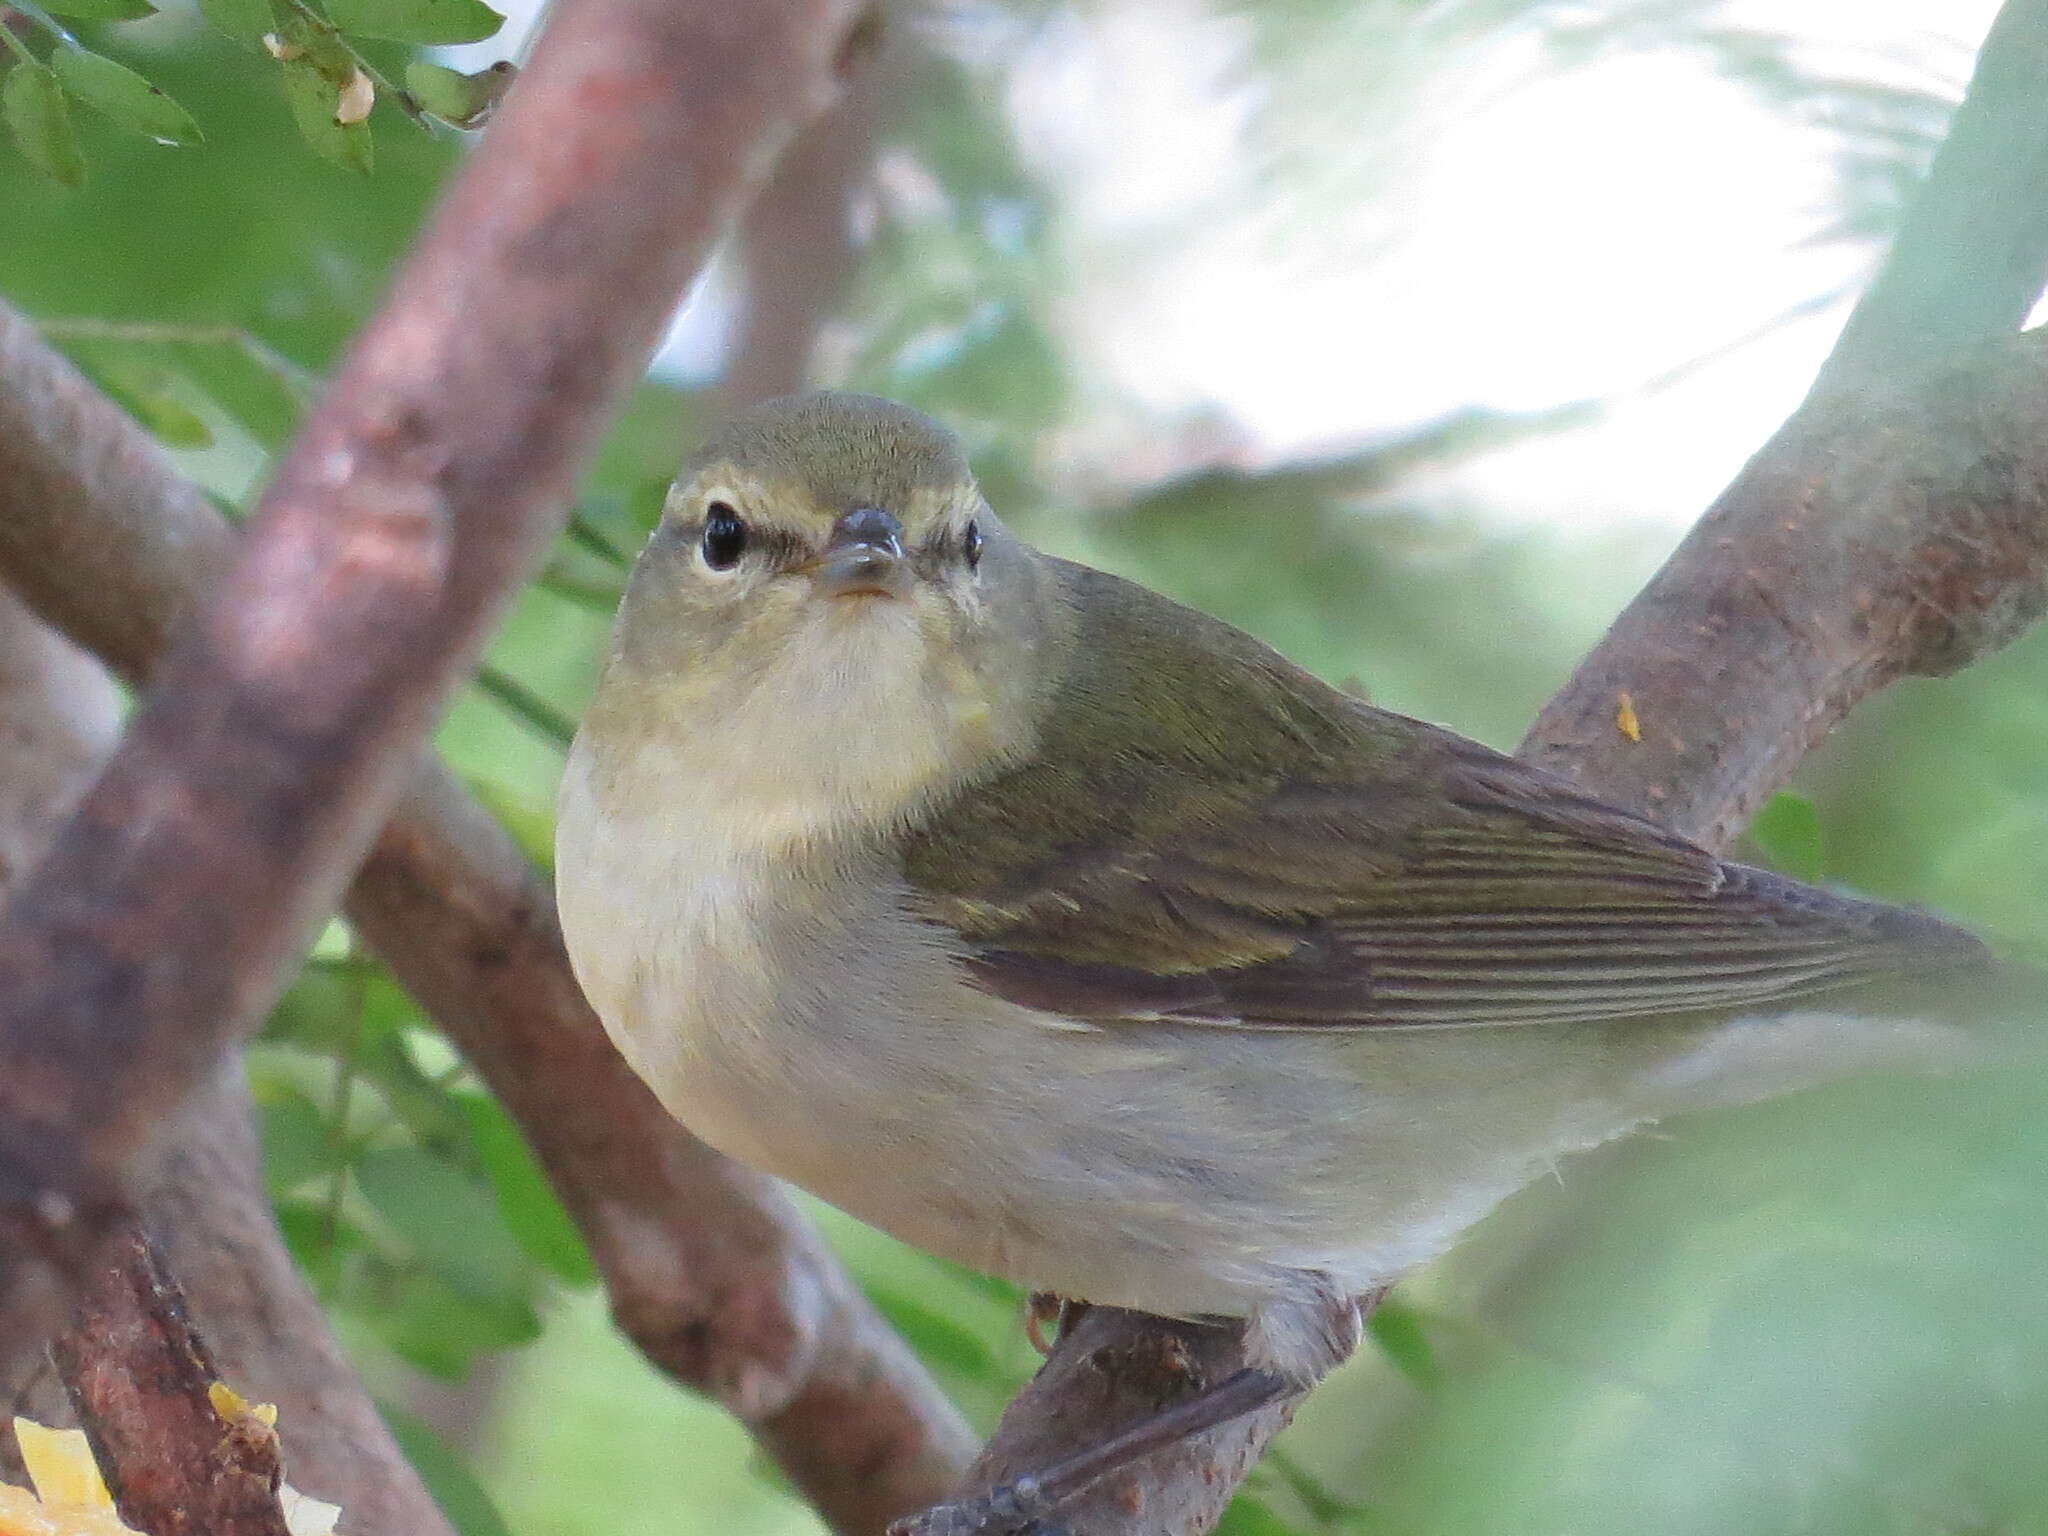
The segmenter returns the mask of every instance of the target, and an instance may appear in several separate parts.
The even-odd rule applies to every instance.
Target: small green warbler
[[[1410,1270],[1559,1158],[1680,1110],[1761,1097],[1861,1069],[1936,1059],[1951,1032],[1934,1021],[1838,1006],[1835,988],[1986,965],[1979,942],[1930,916],[1853,900],[1729,862],[1517,760],[1333,690],[1244,633],[1123,580],[1038,552],[1008,532],[979,492],[955,438],[923,416],[878,398],[813,393],[735,417],[687,464],[633,573],[604,675],[570,755],[560,797],[558,876],[563,923],[579,978],[622,1052],[681,1122],[714,1146],[926,1249],[1057,1295],[1170,1315],[1244,1319],[1249,1362],[1273,1383],[1313,1383],[1354,1346],[1357,1298]]]

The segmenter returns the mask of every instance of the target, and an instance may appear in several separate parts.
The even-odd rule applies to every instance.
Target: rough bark
[[[2011,0],[1987,39],[1965,104],[1888,257],[1806,406],[1768,443],[1542,714],[1520,749],[1527,757],[1711,844],[1725,841],[1818,739],[1862,699],[1903,674],[1953,671],[2014,637],[2042,611],[2048,564],[2047,344],[2009,337],[2039,296],[2048,260],[2048,98],[2038,88],[2048,33],[2048,0]],[[972,1494],[1075,1451],[1243,1364],[1228,1333],[1204,1334],[1189,1371],[1185,1327],[1129,1313],[1090,1313],[1008,1411],[963,1485]],[[1189,1536],[1209,1529],[1291,1410],[1285,1407],[1245,1418],[1101,1483],[1061,1514],[1070,1536]],[[1623,693],[1644,727],[1638,743],[1617,722]]]
[[[150,1536],[288,1536],[278,1496],[282,1478],[282,1452],[276,1432],[250,1414],[226,1425],[209,1397],[220,1373],[189,1317],[183,1294],[145,1234],[140,1219],[118,1221],[81,1287],[75,1323],[55,1340],[51,1351],[124,1522]]]
[[[1938,366],[1888,388],[1822,394],[1790,420],[1750,462],[1541,713],[1520,748],[1522,755],[1714,847],[1726,844],[1804,757],[1862,700],[1902,676],[1948,674],[2017,638],[2048,606],[2048,464],[2041,425],[2048,422],[2048,332],[2035,331]],[[1623,735],[1615,720],[1625,695],[1640,726],[1640,742]]]

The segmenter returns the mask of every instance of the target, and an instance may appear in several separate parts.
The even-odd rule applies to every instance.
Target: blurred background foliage
[[[799,145],[697,294],[589,479],[575,522],[441,731],[447,754],[544,863],[562,744],[591,679],[621,578],[682,447],[732,402],[809,383],[854,384],[918,403],[963,431],[996,507],[1040,543],[1123,571],[1253,629],[1336,682],[1506,746],[1707,498],[1795,401],[1939,136],[1992,9],[1987,0],[1574,0],[1021,0],[904,10],[855,96]],[[1574,1163],[1514,1203],[1382,1312],[1362,1359],[1320,1394],[1229,1516],[1231,1532],[1998,1532],[2048,1529],[2048,1328],[2045,1079],[2030,1069],[1855,1084],[1685,1124]],[[232,510],[247,506],[309,397],[370,308],[466,138],[403,100],[404,83],[463,120],[520,45],[474,0],[278,0],[71,0],[62,15],[6,7],[11,78],[52,68],[64,126],[53,129],[47,81],[0,88],[15,146],[0,151],[0,285]],[[507,1119],[416,1009],[337,924],[276,1012],[253,1061],[280,1221],[414,1455],[469,1536],[815,1530],[723,1416],[658,1379],[608,1327],[587,1257]],[[2048,641],[2037,638],[1949,683],[1905,686],[1863,710],[1771,810],[1750,851],[1798,873],[1940,907],[2038,950],[2047,839]],[[821,1212],[862,1282],[983,1424],[1033,1365],[1013,1293]],[[112,76],[51,65],[72,48],[131,68],[189,114],[190,132],[116,80],[129,117],[90,99]]]

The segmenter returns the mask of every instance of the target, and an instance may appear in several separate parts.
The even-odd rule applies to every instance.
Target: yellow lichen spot
[[[220,1418],[231,1425],[253,1418],[267,1428],[275,1428],[279,1411],[273,1403],[251,1403],[223,1381],[214,1381],[207,1387],[209,1403]]]
[[[1621,691],[1618,695],[1618,703],[1615,717],[1617,728],[1630,742],[1640,742],[1642,738],[1641,724],[1629,692]]]

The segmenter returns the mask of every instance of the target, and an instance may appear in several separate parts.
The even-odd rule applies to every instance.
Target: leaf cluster
[[[389,100],[423,129],[438,123],[466,129],[481,125],[517,74],[507,61],[467,73],[409,54],[420,47],[484,41],[497,33],[504,18],[480,0],[197,0],[199,13],[219,32],[273,60],[280,89],[304,141],[322,157],[366,175],[375,163],[369,119],[378,99]],[[69,188],[83,184],[89,166],[72,108],[88,108],[120,129],[172,147],[197,145],[205,139],[193,115],[141,71],[84,45],[64,23],[119,24],[156,16],[154,0],[25,0],[0,10],[0,38],[7,50],[5,73],[0,75],[0,116],[21,155],[42,174]],[[402,45],[402,85],[394,83],[380,65],[391,44]]]

